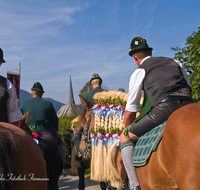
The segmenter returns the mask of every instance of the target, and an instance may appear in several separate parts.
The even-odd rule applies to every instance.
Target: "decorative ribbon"
[[[101,117],[105,109],[105,106],[103,109],[103,107],[99,109],[99,112],[97,117],[99,117],[97,118]]]
[[[107,114],[109,110],[109,108],[106,108],[103,112],[102,116],[105,117],[106,117]]]
[[[111,107],[109,114],[110,119],[114,114],[117,109],[116,107],[112,108]]]
[[[105,147],[106,149],[108,145],[108,143],[109,138],[108,137],[104,137],[106,138],[103,138],[103,144]]]
[[[123,113],[126,111],[123,109],[119,109],[117,115],[117,120],[118,118],[122,119]]]
[[[95,107],[92,111],[92,117],[95,113],[95,111],[99,108]]]

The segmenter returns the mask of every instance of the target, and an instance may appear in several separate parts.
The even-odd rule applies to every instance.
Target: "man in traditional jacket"
[[[177,109],[185,105],[193,102],[191,95],[190,83],[187,75],[181,63],[170,58],[162,57],[151,57],[153,48],[148,46],[146,39],[139,37],[135,37],[132,41],[129,50],[129,55],[133,57],[138,67],[131,76],[129,84],[129,95],[126,107],[125,115],[124,119],[125,127],[124,133],[120,137],[120,149],[124,165],[128,175],[129,181],[129,187],[123,189],[140,190],[140,188],[135,169],[132,163],[132,156],[135,144],[138,139],[147,132],[167,120],[171,113]],[[136,116],[136,112],[138,112],[140,108],[139,103],[142,89],[144,91],[144,95],[147,97],[149,104],[147,109],[141,112],[139,118],[135,120]]]
[[[102,79],[101,78],[98,74],[94,73],[92,76],[91,80],[90,81],[90,86],[91,84],[93,89],[89,92],[85,94],[84,98],[91,102],[93,101],[93,100],[92,96],[93,97],[95,93],[105,91],[105,90],[101,88],[102,83]]]
[[[23,114],[27,113],[30,109],[30,115],[28,123],[28,124],[31,129],[34,125],[36,128],[36,130],[44,130],[48,131],[52,133],[56,133],[58,130],[58,118],[55,110],[52,104],[52,102],[45,100],[42,98],[44,91],[42,86],[39,82],[35,82],[32,88],[31,89],[31,93],[33,97],[33,98],[24,102],[23,103],[20,109]]]
[[[23,116],[19,108],[17,98],[15,87],[13,85],[9,80],[2,76],[0,76],[0,121],[10,123],[19,127],[20,127],[20,120],[23,119]],[[3,51],[0,47],[0,67],[3,63],[7,62],[3,59]]]
[[[58,132],[58,118],[55,110],[52,104],[52,102],[45,100],[42,98],[44,91],[42,86],[39,82],[35,82],[32,88],[31,89],[31,93],[33,97],[33,98],[24,102],[23,103],[20,109],[23,114],[28,113],[26,112],[30,111],[30,115],[29,119],[28,124],[30,128],[35,127],[37,131],[38,130],[44,130],[48,131],[54,135],[55,135],[58,141],[59,146],[62,151],[63,155],[63,162],[65,162],[66,152],[66,144],[62,141],[62,137],[61,136]]]
[[[89,82],[93,89],[89,92],[85,94],[84,98],[90,102],[93,102],[94,101],[93,97],[95,93],[105,91],[105,90],[101,88],[102,82],[102,80],[100,76],[99,75],[99,74],[94,73],[92,76],[92,77]],[[78,129],[74,131],[74,141],[76,148],[77,152],[76,157],[75,155],[77,161],[80,161],[82,158],[82,156],[79,150],[79,145],[81,140],[81,136],[83,131],[83,127],[82,127],[78,128]],[[82,107],[82,111],[83,111],[85,107],[83,105]]]

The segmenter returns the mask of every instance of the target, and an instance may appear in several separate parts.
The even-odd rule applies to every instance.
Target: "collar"
[[[141,66],[143,62],[148,59],[152,57],[150,56],[145,57],[141,62],[140,64]]]

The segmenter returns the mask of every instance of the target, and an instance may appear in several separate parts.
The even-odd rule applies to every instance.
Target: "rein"
[[[91,141],[89,139],[89,128],[91,121],[93,109],[91,108],[86,110],[89,111],[91,110],[87,124],[86,129],[84,131],[85,137],[83,134],[83,139],[87,141],[87,142]]]

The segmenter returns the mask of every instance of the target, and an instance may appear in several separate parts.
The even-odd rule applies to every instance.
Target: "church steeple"
[[[72,108],[75,107],[75,113],[76,111],[75,103],[74,99],[72,85],[71,74],[69,71],[69,97],[68,102],[65,106],[64,104],[57,113],[57,115],[58,117],[67,115],[71,115],[72,113]]]
[[[68,103],[72,105],[73,106],[75,106],[75,102],[74,99],[72,85],[71,78],[71,74],[69,71],[69,96]]]

